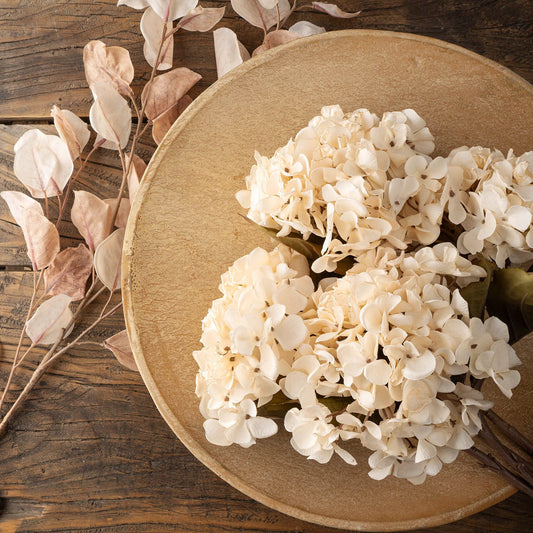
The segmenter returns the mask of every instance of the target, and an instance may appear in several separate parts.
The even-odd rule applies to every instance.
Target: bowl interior
[[[384,531],[428,526],[451,521],[485,508],[514,492],[499,476],[481,470],[466,455],[418,488],[398,478],[377,482],[367,476],[366,455],[355,446],[349,447],[361,465],[351,468],[335,457],[327,466],[306,460],[291,448],[284,430],[248,449],[215,447],[206,442],[194,389],[196,366],[191,354],[200,347],[201,323],[213,299],[218,298],[219,277],[234,260],[260,245],[271,249],[273,244],[239,215],[243,212],[234,198],[253,162],[254,149],[268,156],[307,123],[325,105],[339,103],[347,112],[364,106],[377,114],[412,107],[425,119],[436,138],[437,153],[445,155],[453,147],[478,144],[521,153],[531,147],[533,135],[533,89],[524,80],[495,64],[461,48],[424,37],[387,32],[357,30],[325,34],[296,41],[250,61],[215,84],[192,104],[166,137],[152,161],[136,199],[127,229],[123,275],[127,326],[141,374],[162,415],[182,441],[206,465],[238,489],[269,506],[296,517],[335,527]],[[523,365],[523,380],[510,405],[501,394],[494,393],[501,413],[522,428],[528,427],[527,398],[532,376]],[[520,353],[528,348],[525,340]]]

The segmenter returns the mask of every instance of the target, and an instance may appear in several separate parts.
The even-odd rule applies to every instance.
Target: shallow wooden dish
[[[518,154],[533,147],[533,87],[503,67],[459,47],[426,37],[370,30],[354,30],[319,35],[289,43],[248,62],[220,80],[198,98],[172,128],[151,161],[127,226],[123,268],[123,289],[127,326],[140,372],[160,412],[175,433],[198,459],[238,490],[271,507],[295,517],[320,524],[354,530],[390,531],[432,526],[456,520],[495,504],[515,492],[501,478],[481,469],[465,454],[419,488],[401,480],[372,481],[367,475],[365,453],[356,452],[360,467],[349,467],[336,458],[325,466],[307,460],[291,449],[285,431],[248,449],[214,447],[205,440],[194,387],[196,368],[191,352],[199,347],[201,321],[217,291],[220,275],[234,260],[259,245],[272,248],[272,243],[239,216],[241,210],[234,197],[253,161],[254,149],[269,156],[325,105],[339,102],[346,111],[364,106],[377,113],[413,106],[427,121],[436,138],[437,152],[444,155],[455,146],[480,144],[506,150],[513,147]],[[523,381],[509,405],[501,394],[494,394],[499,411],[532,437],[527,393],[533,380],[531,365],[522,365]],[[528,353],[528,341],[523,342],[518,353]]]

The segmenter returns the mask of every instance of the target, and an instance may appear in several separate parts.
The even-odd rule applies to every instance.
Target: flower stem
[[[500,417],[492,410],[488,410],[485,414],[485,417],[490,421],[515,444],[533,458],[533,443],[523,435],[515,428]]]

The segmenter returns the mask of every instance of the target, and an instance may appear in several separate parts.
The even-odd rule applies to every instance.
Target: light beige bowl
[[[180,439],[198,459],[233,486],[262,503],[300,519],[340,528],[385,531],[425,527],[453,521],[488,507],[515,492],[501,478],[480,468],[465,454],[418,488],[401,479],[374,481],[367,476],[366,454],[353,445],[360,466],[351,468],[335,457],[327,466],[306,460],[291,448],[284,430],[248,449],[215,447],[206,442],[194,389],[196,366],[191,353],[200,346],[201,322],[217,292],[220,276],[233,261],[257,246],[270,248],[274,245],[238,215],[242,211],[234,198],[253,162],[254,149],[268,156],[301,128],[325,105],[339,103],[347,111],[365,106],[376,113],[413,107],[424,117],[435,136],[438,154],[445,154],[454,146],[479,144],[520,153],[533,148],[533,87],[501,66],[461,48],[427,37],[371,30],[356,30],[324,34],[295,41],[245,63],[204,92],[174,125],[151,161],[127,225],[123,267],[123,289],[127,326],[140,372],[161,414]],[[510,405],[497,393],[498,411],[533,436],[526,396],[532,382],[531,365],[521,367],[524,377]]]

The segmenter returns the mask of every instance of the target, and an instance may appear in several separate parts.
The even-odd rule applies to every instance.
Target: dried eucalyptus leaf
[[[270,32],[266,35],[263,44],[257,48],[255,50],[252,55],[256,56],[270,49],[285,43],[301,38],[300,34],[287,30],[279,30]]]
[[[259,0],[231,0],[232,7],[236,13],[249,23],[254,26],[264,29],[265,32],[273,26],[277,24],[278,20],[278,11],[276,3],[279,9],[279,17],[282,21],[291,11],[290,5],[288,0],[281,0],[275,3],[273,7],[269,9],[265,8]]]
[[[171,21],[165,24],[160,16],[150,7],[144,13],[141,19],[140,26],[141,32],[145,40],[143,51],[146,60],[151,67],[155,66],[163,32],[164,30],[168,33],[172,31],[173,26]],[[165,40],[164,47],[159,60],[158,70],[167,70],[172,68],[173,58],[174,39],[172,35]]]
[[[289,29],[291,32],[299,34],[302,37],[318,34],[326,32],[325,28],[316,25],[310,22],[306,21],[299,21],[292,25]]]
[[[86,44],[84,48],[83,56],[86,78],[90,88],[97,82],[105,82],[111,84],[120,93],[127,96],[133,93],[129,87],[134,77],[134,68],[128,50],[119,46],[108,47],[101,41],[94,40]]]
[[[147,117],[151,120],[155,120],[160,117],[174,107],[183,96],[201,79],[201,75],[196,73],[185,67],[181,67],[161,75],[155,77],[151,83],[146,85],[143,91],[141,98],[144,111]]]
[[[134,371],[138,371],[138,369],[135,361],[126,330],[123,330],[104,341],[104,346],[112,352],[120,363],[127,368]]]
[[[340,9],[337,5],[328,3],[318,2],[312,2],[312,6],[318,11],[325,13],[333,17],[338,18],[352,18],[358,16],[362,11],[354,12],[350,13]]]
[[[124,236],[125,232],[124,228],[119,228],[103,241],[100,244],[95,251],[94,260],[95,269],[98,277],[107,288],[112,292],[120,288],[120,278],[122,251]]]
[[[206,8],[199,6],[193,9],[183,17],[179,23],[180,27],[188,31],[193,31],[204,32],[209,31],[223,18],[225,11],[225,7],[215,8]]]
[[[228,28],[219,28],[213,32],[217,72],[217,76],[219,79],[224,75],[250,58],[250,54],[238,40],[236,34]]]
[[[92,272],[93,258],[92,254],[84,244],[80,244],[77,248],[71,247],[67,248],[59,253],[54,260],[46,270],[44,275],[45,287],[45,293],[51,295],[56,295],[63,294],[68,296],[74,301],[82,299],[85,294],[86,284],[88,279]]]
[[[90,121],[92,128],[105,139],[111,142],[118,147],[124,148],[128,142],[131,130],[131,113],[130,108],[127,102],[110,83],[103,82],[97,82],[92,87],[94,102],[90,109]]]
[[[69,306],[72,300],[68,295],[56,295],[42,303],[37,309],[32,317],[26,324],[26,332],[33,344],[44,345],[54,344],[64,336],[68,336],[72,328],[64,333],[65,330],[69,325],[73,316]]]
[[[120,204],[115,221],[114,225],[118,228],[124,227],[126,226],[131,206],[129,198],[122,198]],[[105,199],[104,202],[111,207],[111,211],[113,214],[117,201],[116,197],[111,199]]]
[[[90,131],[86,123],[71,111],[67,110],[62,110],[58,107],[54,105],[51,111],[51,115],[54,120],[54,124],[59,135],[66,143],[73,161],[79,157],[90,138]]]
[[[112,208],[102,200],[87,191],[75,191],[73,205],[71,211],[71,218],[73,223],[87,243],[90,250],[94,252],[100,243],[109,236],[112,213]]]
[[[141,180],[147,165],[140,157],[135,154],[134,153],[133,158],[132,166],[128,176],[128,188],[130,203],[132,202],[135,196],[140,185]],[[126,159],[128,166],[131,158],[131,154],[126,154]]]
[[[533,330],[533,273],[529,273],[519,268],[508,268],[495,271],[489,289],[487,299],[487,309],[490,315],[496,316],[508,325],[511,338],[510,342],[516,342]]]
[[[34,198],[41,198],[55,196],[63,190],[73,172],[73,165],[67,142],[55,135],[46,135],[37,129],[31,129],[24,133],[14,146],[15,157],[14,162],[14,172],[16,176],[27,188]]]
[[[15,221],[20,227],[22,224],[24,210],[33,210],[37,213],[43,215],[42,207],[39,202],[21,192],[15,191],[2,191],[0,195],[6,202]]]
[[[185,95],[169,110],[154,121],[152,129],[152,135],[155,142],[159,145],[170,128],[188,106],[192,103],[192,99],[189,95]]]

